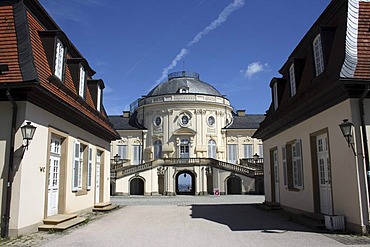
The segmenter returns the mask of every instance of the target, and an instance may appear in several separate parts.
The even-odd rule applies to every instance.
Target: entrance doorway
[[[332,200],[331,177],[331,169],[328,148],[328,141],[327,134],[323,134],[316,137],[317,157],[318,171],[319,179],[320,205],[320,209],[321,213],[330,215],[333,213]]]
[[[144,195],[144,180],[138,177],[137,178],[133,178],[130,182],[130,195]]]
[[[56,138],[52,138],[51,140],[51,144],[49,164],[48,185],[48,201],[47,216],[51,216],[57,214],[58,214],[59,192],[59,181],[61,148],[61,139]]]
[[[227,194],[229,195],[236,194],[240,194],[242,193],[241,184],[241,178],[237,176],[233,175],[235,176],[230,176],[227,180]]]
[[[189,171],[181,171],[183,172],[179,172],[176,176],[176,194],[179,195],[195,195],[195,177],[193,173]]]

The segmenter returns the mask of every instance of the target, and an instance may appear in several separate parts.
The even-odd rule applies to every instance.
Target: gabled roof
[[[87,75],[87,80],[93,79],[90,77],[95,73],[89,66],[87,62],[68,38],[56,24],[37,0],[10,0],[6,1],[0,1],[0,19],[7,21],[0,23],[0,64],[7,64],[10,71],[3,73],[0,77],[0,89],[10,89],[15,100],[27,100],[64,119],[106,140],[112,140],[119,137],[118,133],[114,130],[108,120],[107,116],[103,107],[99,113],[96,108],[91,96],[90,90],[86,82],[86,90],[84,100],[79,96],[68,65],[65,66],[65,74],[63,83],[56,81],[47,58],[49,54],[42,40],[42,34],[48,33],[54,35],[58,35],[63,38],[67,51],[66,58],[72,61],[80,61],[86,67]],[[0,100],[5,100],[4,95],[0,93]]]

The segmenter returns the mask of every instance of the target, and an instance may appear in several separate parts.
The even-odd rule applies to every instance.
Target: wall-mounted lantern
[[[353,135],[353,131],[354,127],[353,123],[349,122],[348,119],[344,119],[342,123],[340,125],[339,123],[340,130],[341,128],[342,133],[348,144],[348,147],[351,147],[354,154],[356,157],[355,147],[354,149]]]
[[[117,153],[114,157],[114,160],[116,164],[120,161],[120,157]]]
[[[256,152],[253,156],[253,159],[255,163],[257,163],[259,159],[259,156]]]
[[[25,142],[27,143],[22,146],[28,150],[28,147],[30,142],[33,138],[36,128],[35,126],[31,125],[31,122],[26,122],[27,124],[22,126],[21,129],[21,131],[23,139],[23,140],[27,141]]]

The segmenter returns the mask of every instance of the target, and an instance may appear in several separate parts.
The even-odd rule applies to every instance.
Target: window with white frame
[[[208,145],[208,158],[211,158],[216,159],[216,142],[213,140],[209,140]]]
[[[291,97],[293,97],[296,93],[296,80],[295,76],[294,63],[292,63],[289,69],[289,73],[290,85],[290,89]]]
[[[284,184],[285,187],[291,189],[303,189],[303,172],[302,151],[301,140],[296,140],[285,145],[282,149],[283,164]]]
[[[258,151],[259,149],[258,153],[261,158],[263,158],[263,144],[258,144]]]
[[[117,148],[117,153],[120,157],[120,159],[127,159],[127,145],[118,145]]]
[[[89,147],[88,152],[88,159],[87,176],[87,189],[89,190],[91,189],[92,179],[92,152],[93,154],[92,148]]]
[[[79,85],[79,94],[83,99],[85,96],[85,91],[86,73],[85,69],[81,64],[80,68],[80,72]]]
[[[245,144],[243,145],[244,153],[244,158],[252,158],[253,156],[253,145],[251,144]]]
[[[137,165],[141,163],[141,154],[142,146],[140,145],[134,145],[133,148],[133,158],[132,163],[133,165]]]
[[[73,191],[76,191],[82,189],[82,177],[83,159],[83,155],[84,149],[83,145],[80,144],[80,142],[75,142],[74,145],[73,173],[72,180],[73,178],[72,187]]]
[[[156,140],[154,143],[154,159],[158,159],[162,158],[162,142],[160,140]]]
[[[321,40],[321,36],[319,33],[315,38],[313,42],[313,50],[314,56],[315,68],[316,76],[320,75],[324,70],[324,62],[322,46]]]
[[[60,79],[62,82],[63,78],[65,54],[65,48],[62,42],[58,39],[57,40],[56,45],[55,58],[55,62],[54,75]]]
[[[278,102],[278,91],[277,84],[276,82],[273,86],[273,100],[274,110],[277,110],[279,105]]]
[[[99,85],[98,84],[97,91],[97,104],[96,108],[97,106],[97,111],[99,111],[100,113],[101,107],[101,100],[102,94],[101,96],[102,91]]]
[[[228,163],[231,163],[236,164],[237,158],[237,145],[235,144],[229,144],[228,146],[227,144],[228,154]]]

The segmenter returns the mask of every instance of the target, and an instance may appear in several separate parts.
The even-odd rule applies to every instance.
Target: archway
[[[235,176],[230,176],[227,180],[227,193],[228,195],[237,194],[241,194],[242,192],[242,182],[240,177],[233,175]]]
[[[181,171],[183,172],[179,172],[176,176],[176,194],[179,195],[195,195],[195,177],[193,173],[189,171]]]
[[[144,180],[138,177],[134,178],[130,181],[130,195],[144,195]]]

